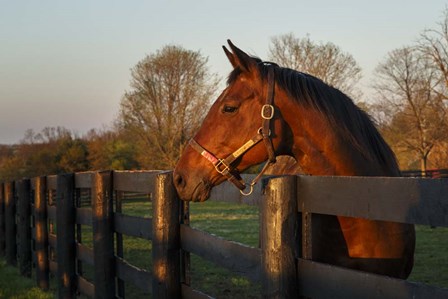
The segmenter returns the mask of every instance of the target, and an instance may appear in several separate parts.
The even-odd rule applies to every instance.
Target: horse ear
[[[224,46],[222,46],[223,49],[228,59],[234,68],[236,68],[238,66],[236,62],[235,61],[234,55]]]
[[[234,68],[239,67],[244,71],[249,71],[253,68],[256,67],[256,61],[251,57],[243,51],[237,47],[229,40],[227,40],[228,43],[233,53],[233,54],[228,51],[228,50],[224,48],[227,56]]]

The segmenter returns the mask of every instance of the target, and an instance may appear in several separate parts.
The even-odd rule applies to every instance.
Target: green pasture
[[[45,299],[56,298],[53,296],[53,292],[44,292],[39,289],[36,285],[35,281],[21,276],[18,273],[18,268],[6,265],[5,259],[1,258],[0,261],[0,298],[11,299]]]
[[[230,240],[236,241],[254,247],[258,246],[258,236],[259,220],[258,209],[250,206],[213,202],[190,204],[191,226]],[[442,287],[448,287],[448,272],[446,267],[448,263],[448,228],[432,228],[425,226],[417,226],[417,245],[414,270],[408,279]],[[261,286],[219,267],[196,256],[191,255],[191,283],[193,287],[217,298],[259,298]],[[43,293],[36,288],[33,280],[26,279],[18,275],[18,269],[6,266],[4,261],[0,259],[0,298],[53,298],[52,293]],[[151,242],[137,238],[124,236],[124,257],[129,263],[144,269],[151,269]],[[152,213],[150,202],[132,199],[124,202],[123,207],[123,213],[135,216],[149,217]],[[125,283],[127,298],[135,298],[148,297],[148,295],[138,290],[130,283]],[[87,246],[91,246],[91,228],[82,226],[83,241]],[[88,265],[83,265],[83,271],[86,278],[92,279],[92,270]]]

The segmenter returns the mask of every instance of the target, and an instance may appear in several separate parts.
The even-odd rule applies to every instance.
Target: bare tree
[[[355,98],[360,96],[361,92],[355,87],[361,77],[361,69],[351,54],[343,52],[338,46],[330,42],[324,43],[317,43],[312,41],[309,37],[297,38],[291,33],[283,35],[276,36],[271,39],[271,44],[269,50],[269,59],[283,66],[303,72],[308,73],[339,89],[348,95]]]
[[[179,46],[169,45],[141,60],[132,70],[131,90],[126,93],[121,101],[120,120],[125,130],[137,137],[140,150],[139,159],[143,167],[160,168],[170,168],[174,166],[185,144],[191,137],[200,124],[209,107],[209,101],[213,96],[218,82],[216,74],[211,74],[207,67],[207,60],[198,52],[186,50]]]
[[[397,151],[411,152],[419,159],[422,172],[426,170],[428,157],[435,146],[447,136],[447,110],[439,93],[434,92],[434,88],[439,82],[437,75],[428,60],[423,58],[415,47],[403,47],[389,53],[386,59],[376,68],[377,81],[374,87],[382,100],[377,105],[384,111],[383,130],[388,140]]]
[[[355,87],[361,76],[361,69],[355,60],[352,55],[343,52],[339,47],[332,43],[317,43],[312,41],[308,36],[303,38],[297,38],[291,33],[272,37],[269,49],[269,59],[277,63],[283,67],[294,69],[298,71],[310,74],[322,80],[326,83],[337,88],[353,98],[361,98],[361,91]],[[275,164],[268,169],[267,173],[273,174],[286,173],[297,173],[301,172],[300,167],[292,157],[280,157]]]
[[[448,7],[443,13],[443,20],[438,23],[438,29],[427,29],[422,33],[418,44],[418,48],[424,58],[430,62],[430,66],[434,71],[438,77],[439,82],[434,87],[434,91],[442,96],[446,102],[448,99]],[[448,105],[447,101],[445,105]]]

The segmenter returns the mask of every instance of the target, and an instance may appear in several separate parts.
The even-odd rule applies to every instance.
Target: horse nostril
[[[178,188],[183,188],[185,185],[185,181],[182,176],[182,175],[178,174],[180,173],[175,173],[174,176],[174,183],[177,189]]]

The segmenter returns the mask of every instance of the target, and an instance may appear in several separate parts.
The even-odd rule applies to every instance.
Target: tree
[[[298,71],[310,74],[322,80],[326,83],[337,88],[348,95],[354,98],[361,98],[361,91],[355,87],[361,76],[361,69],[351,54],[345,53],[337,46],[331,42],[323,43],[314,43],[308,36],[304,38],[297,38],[291,33],[272,37],[269,49],[269,59],[283,67],[294,69]],[[271,166],[266,172],[271,174],[288,173],[297,173],[301,172],[300,167],[292,157],[280,157],[274,165]]]
[[[209,99],[213,98],[218,82],[216,75],[210,73],[207,67],[207,60],[198,52],[183,49],[182,47],[169,45],[141,60],[132,70],[131,90],[126,93],[121,101],[120,120],[123,129],[133,135],[139,148],[139,160],[143,167],[156,168],[173,168],[186,143],[194,135],[210,105]]]
[[[436,145],[431,155],[431,163],[434,168],[439,169],[448,169],[448,138],[444,140],[443,140]]]
[[[0,159],[0,178],[10,180],[26,177],[30,178],[43,175],[57,174],[67,172],[83,171],[88,170],[89,166],[87,158],[87,147],[85,142],[80,138],[76,137],[68,130],[62,127],[47,127],[37,134],[32,130],[27,130],[24,137],[20,143],[11,147],[12,152],[10,152],[4,157]]]
[[[59,142],[57,155],[55,156],[58,168],[58,173],[65,172],[76,172],[85,171],[89,169],[88,154],[87,145],[85,141],[79,138],[74,138],[70,137],[62,140]]]
[[[448,101],[448,8],[443,13],[443,18],[442,22],[438,23],[439,27],[438,29],[426,29],[421,35],[418,45],[418,49],[424,58],[430,62],[429,65],[433,70],[438,80],[434,87],[434,92],[438,93],[444,100]],[[448,105],[448,102],[445,102],[445,105]]]
[[[126,134],[118,129],[112,130],[92,130],[87,134],[86,139],[88,146],[88,150],[89,154],[88,159],[92,170],[102,170],[106,169],[123,170],[137,169],[140,166],[136,160],[136,149],[135,145]]]
[[[308,36],[304,38],[296,38],[292,33],[283,35],[276,36],[271,39],[271,44],[269,50],[269,59],[283,66],[303,72],[308,73],[339,89],[348,95],[356,98],[360,95],[360,91],[355,87],[361,76],[361,69],[353,57],[350,53],[345,53],[337,46],[331,42],[323,43],[314,43]]]
[[[403,47],[389,53],[384,62],[380,63],[376,70],[377,80],[374,86],[381,99],[378,106],[384,111],[383,130],[387,139],[397,151],[411,152],[419,159],[422,172],[426,171],[428,158],[434,147],[448,135],[447,109],[442,100],[441,94],[434,91],[434,87],[438,84],[439,78],[428,60],[421,56],[416,47]]]

